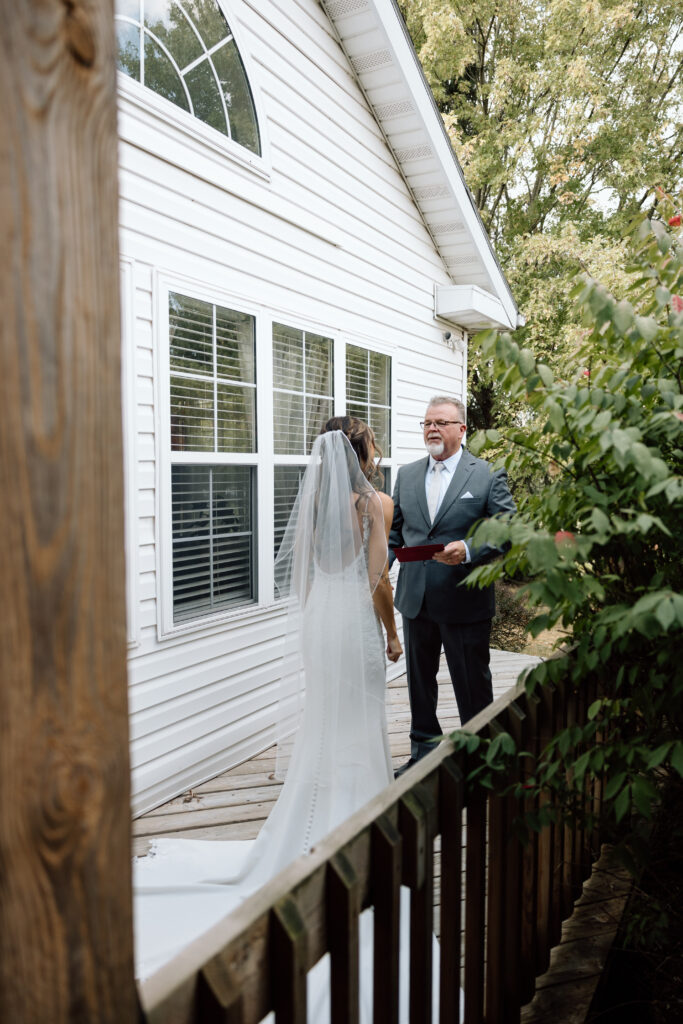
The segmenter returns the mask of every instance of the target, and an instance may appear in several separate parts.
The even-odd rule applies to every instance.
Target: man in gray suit
[[[491,621],[495,610],[493,586],[474,590],[461,585],[473,568],[495,557],[497,549],[487,546],[474,548],[463,540],[474,523],[484,518],[516,511],[504,470],[493,471],[488,463],[472,455],[461,445],[466,431],[466,413],[462,401],[438,395],[430,401],[423,424],[424,440],[429,456],[399,469],[393,496],[395,507],[389,542],[390,549],[440,543],[446,546],[429,560],[405,562],[401,565],[394,604],[402,614],[411,712],[411,759],[396,772],[397,776],[434,748],[431,738],[442,735],[436,712],[438,688],[436,680],[442,645],[445,653],[462,725],[493,700],[489,655]]]

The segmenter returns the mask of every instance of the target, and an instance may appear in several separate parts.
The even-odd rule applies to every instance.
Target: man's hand
[[[461,541],[453,541],[446,545],[443,551],[435,553],[432,557],[438,562],[448,565],[457,565],[465,562],[467,556],[465,544]]]

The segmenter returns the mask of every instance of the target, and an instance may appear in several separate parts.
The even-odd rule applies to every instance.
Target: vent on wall
[[[399,162],[402,163],[431,158],[433,154],[430,145],[420,145],[398,150],[397,149],[395,155]]]
[[[454,220],[456,221],[445,222],[434,224],[432,228],[433,233],[438,235],[462,232],[465,226],[462,221]]]
[[[360,74],[392,63],[392,53],[387,49],[379,49],[351,59],[356,72]]]
[[[377,116],[382,122],[406,114],[412,114],[415,109],[412,103],[408,100],[375,105],[374,109]]]
[[[417,201],[425,201],[438,198],[444,198],[450,196],[451,193],[448,185],[431,185],[429,186],[417,187],[413,189],[413,195]]]
[[[323,0],[324,7],[331,18],[342,18],[363,11],[369,7],[369,0]]]
[[[479,262],[471,256],[459,256],[457,257],[446,257],[444,261],[448,267],[461,267],[466,266],[473,270],[475,269],[479,269]]]

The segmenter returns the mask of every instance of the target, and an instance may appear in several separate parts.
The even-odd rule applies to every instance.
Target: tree
[[[646,855],[641,824],[651,819],[667,774],[683,778],[683,670],[679,656],[683,626],[683,447],[683,251],[680,215],[672,211],[669,223],[640,214],[631,230],[630,300],[617,298],[599,282],[583,274],[573,292],[587,337],[580,356],[591,364],[565,382],[508,335],[486,334],[480,342],[501,388],[524,397],[537,414],[532,427],[482,431],[471,440],[472,451],[505,445],[504,465],[528,474],[535,463],[550,471],[548,485],[521,498],[519,514],[510,522],[491,521],[478,527],[473,543],[509,544],[502,562],[476,569],[469,579],[489,583],[504,571],[520,571],[532,578],[525,591],[537,613],[530,627],[533,634],[561,622],[572,634],[572,646],[532,671],[527,688],[562,679],[579,688],[597,677],[601,697],[590,707],[586,727],[573,726],[555,737],[535,770],[535,785],[556,795],[555,813],[566,814],[578,805],[585,777],[607,776],[604,808],[623,855],[631,865]]]
[[[401,0],[401,7],[469,185],[528,324],[518,337],[549,365],[559,367],[575,360],[580,328],[566,296],[568,278],[579,268],[618,290],[620,283],[613,270],[623,264],[622,230],[639,210],[653,211],[659,201],[652,185],[675,191],[680,178],[683,130],[678,114],[683,96],[683,54],[678,43],[683,27],[683,2],[666,0],[645,4],[628,0]],[[519,409],[491,400],[494,388],[477,352],[473,352],[470,409],[479,426],[511,421]]]

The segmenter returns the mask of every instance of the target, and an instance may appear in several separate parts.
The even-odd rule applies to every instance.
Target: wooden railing
[[[447,741],[329,836],[309,857],[299,859],[140,987],[144,1018],[151,1024],[256,1024],[273,1009],[278,1024],[306,1024],[306,972],[328,951],[331,955],[331,1024],[349,1024],[358,1020],[359,960],[358,920],[361,909],[374,906],[374,1022],[390,1024],[398,1020],[400,886],[410,889],[410,1024],[428,1024],[432,1019],[432,944],[435,866],[441,867],[439,1021],[451,1024],[460,1020],[460,987],[464,989],[466,1024],[519,1021],[520,1008],[533,998],[536,977],[547,969],[551,947],[559,941],[562,920],[569,915],[598,851],[598,836],[568,824],[551,824],[522,846],[511,827],[521,808],[515,796],[466,785],[467,758]],[[517,740],[518,748],[538,754],[561,726],[583,721],[594,694],[563,687],[546,687],[530,699],[520,683],[469,723],[469,730],[492,736],[505,729]],[[585,799],[599,807],[599,785],[585,791]]]

